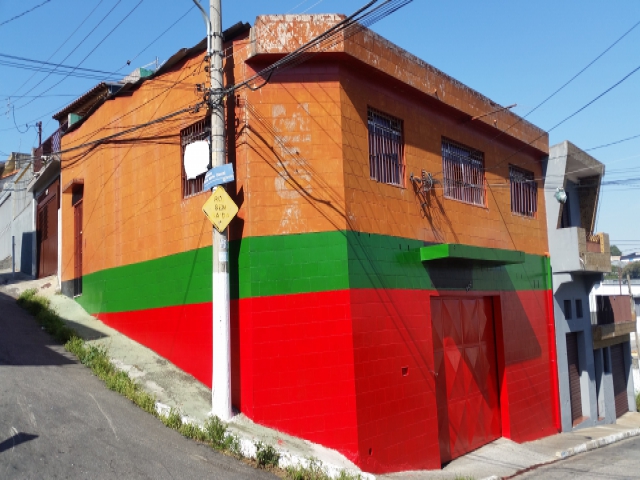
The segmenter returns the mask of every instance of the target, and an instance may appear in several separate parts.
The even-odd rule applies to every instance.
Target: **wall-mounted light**
[[[564,189],[562,188],[557,188],[555,193],[554,196],[559,203],[564,204],[566,203],[567,199],[567,195]]]

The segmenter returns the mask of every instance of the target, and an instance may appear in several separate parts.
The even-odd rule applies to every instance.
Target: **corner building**
[[[230,226],[233,405],[252,420],[340,451],[367,472],[441,468],[442,464],[502,436],[521,442],[556,433],[559,427],[556,356],[541,161],[548,153],[548,138],[542,131],[369,30],[329,43],[305,62],[256,81],[227,99],[228,159],[234,166],[236,182],[227,186],[241,210]],[[186,112],[121,136],[117,141],[82,147],[83,142],[154,120],[201,100],[194,84],[206,82],[203,44],[179,52],[154,75],[122,89],[63,136],[63,148],[80,147],[63,158],[63,286],[93,315],[156,351],[210,387],[211,383],[211,227],[200,208],[210,194],[202,191],[202,177],[187,180],[182,166],[184,146],[208,135],[206,111]],[[337,15],[258,16],[253,26],[238,25],[226,32],[225,80],[229,86],[245,80],[344,18]]]

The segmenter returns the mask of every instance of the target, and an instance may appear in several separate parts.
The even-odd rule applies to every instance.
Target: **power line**
[[[56,54],[75,34],[85,23],[92,15],[103,2],[105,0],[100,0],[96,5],[84,19],[80,22],[76,28],[58,47],[47,59],[47,61],[51,60]],[[21,90],[37,73],[36,71],[16,90],[15,90],[11,96],[13,96]]]
[[[97,29],[111,14],[122,0],[118,0],[115,5],[111,8],[93,28],[63,59],[62,62],[66,61],[80,46],[84,44],[84,43]],[[48,74],[26,92],[25,95],[29,94],[37,87],[43,83],[51,74]],[[22,96],[18,96],[17,99],[18,100],[24,97]]]
[[[41,3],[17,15],[1,23],[0,22],[0,27],[1,27],[11,22],[20,18],[50,2],[52,0],[46,0]]]
[[[77,67],[74,67],[73,72],[80,67],[80,66],[97,48],[101,46],[104,41],[137,9],[143,2],[145,0],[140,0],[113,28],[109,31],[87,55],[79,62]],[[54,88],[67,78],[71,74],[67,74],[63,79],[53,85],[42,92],[41,94],[49,92],[50,90]],[[27,102],[18,108],[23,108],[33,102],[36,99],[32,99]],[[117,5],[122,0],[118,0]]]
[[[640,138],[640,134],[632,136],[616,141],[602,145],[585,149],[585,151],[590,151],[607,147],[619,144],[633,139]]]
[[[145,47],[140,51],[136,55],[130,59],[121,67],[116,71],[118,72],[127,66],[137,58],[149,48],[184,18],[196,7],[193,4],[183,15],[176,20]]]
[[[497,138],[518,124],[550,100],[588,69],[609,51],[630,33],[640,24],[639,20],[628,30],[610,45],[602,52],[566,82],[526,114],[495,137]]]
[[[255,89],[265,85],[276,71],[280,71],[297,65],[305,61],[312,56],[335,45],[337,38],[341,32],[345,39],[381,19],[387,16],[411,2],[413,0],[386,0],[378,6],[373,7],[380,0],[372,0],[354,13],[284,57],[258,72],[242,82],[226,88],[223,92],[228,95],[244,87]],[[262,84],[258,86],[249,85],[259,79],[264,79]]]

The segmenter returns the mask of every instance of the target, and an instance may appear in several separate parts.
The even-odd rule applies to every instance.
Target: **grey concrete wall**
[[[11,192],[2,192],[0,195],[0,260],[3,260],[7,258],[11,258],[12,253],[11,246],[11,240],[12,232],[11,228],[12,218]]]
[[[3,192],[4,196],[0,197],[0,260],[12,256],[12,239],[15,239],[15,270],[29,275],[36,276],[35,263],[36,234],[35,229],[33,194],[27,191],[27,187],[33,176],[32,166],[29,164],[24,167],[13,177],[13,181],[5,184]]]
[[[590,315],[589,310],[589,293],[592,285],[580,276],[573,277],[568,274],[554,274],[553,282],[555,287],[554,298],[554,309],[555,319],[561,418],[562,431],[573,431],[570,399],[566,339],[568,333],[578,333],[578,346],[581,390],[583,416],[587,418],[577,428],[581,428],[595,425],[598,421],[597,411],[596,380],[596,366],[593,353]],[[565,319],[564,300],[569,300],[571,304],[571,319]],[[582,318],[577,318],[576,311],[576,300],[582,300]]]

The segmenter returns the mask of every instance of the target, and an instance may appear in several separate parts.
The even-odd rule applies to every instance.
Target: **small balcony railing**
[[[594,316],[592,316],[592,324],[599,325],[603,325],[620,324],[634,321],[635,319],[632,311],[631,302],[631,297],[628,295],[610,295],[608,296],[596,296],[596,311]]]
[[[602,236],[600,235],[590,233],[586,233],[586,248],[587,252],[594,253],[603,253],[603,247]]]

